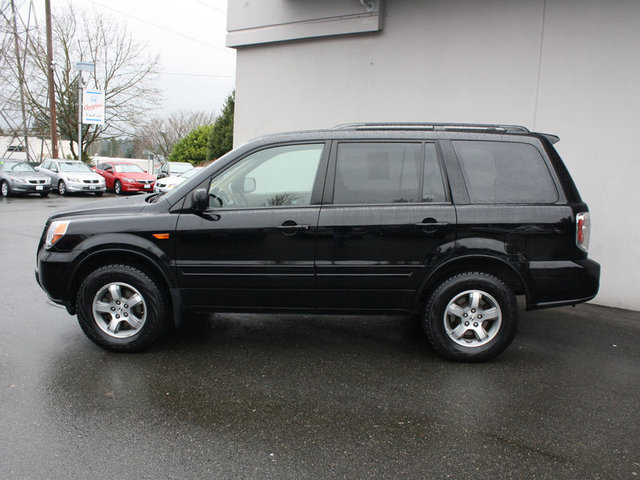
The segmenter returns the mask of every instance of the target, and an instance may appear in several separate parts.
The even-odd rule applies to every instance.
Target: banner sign
[[[85,89],[83,93],[83,100],[82,123],[87,124],[92,124],[103,125],[105,120],[105,100],[104,91],[91,89]]]

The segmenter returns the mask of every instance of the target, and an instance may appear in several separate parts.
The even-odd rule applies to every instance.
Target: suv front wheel
[[[142,271],[129,265],[108,265],[97,269],[84,280],[79,290],[77,298],[77,313],[80,326],[88,337],[100,347],[114,351],[141,351],[154,342],[164,329],[165,319],[165,301],[161,290],[155,281]]]
[[[423,318],[423,327],[430,343],[437,352],[448,359],[456,361],[477,362],[491,359],[506,349],[516,335],[518,324],[516,299],[513,293],[503,281],[490,274],[478,272],[467,272],[450,277],[439,285],[428,300]]]

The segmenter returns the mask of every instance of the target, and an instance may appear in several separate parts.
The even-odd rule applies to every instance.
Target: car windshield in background
[[[179,174],[185,172],[194,168],[192,165],[188,164],[170,164],[170,170],[172,173]]]
[[[115,164],[114,167],[115,171],[121,173],[129,172],[144,173],[143,169],[137,165],[133,164]]]
[[[88,166],[83,163],[77,162],[73,162],[59,162],[60,170],[64,172],[89,172],[92,170]]]
[[[26,163],[20,162],[4,162],[3,170],[17,172],[22,171],[31,172],[35,172],[34,168],[30,165]]]
[[[185,178],[189,178],[197,173],[200,169],[196,168],[192,168],[179,175],[180,177]]]

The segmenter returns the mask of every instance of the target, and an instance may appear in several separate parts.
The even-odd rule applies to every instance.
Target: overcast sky
[[[109,15],[119,22],[125,23],[136,41],[148,44],[151,51],[160,54],[160,74],[158,81],[163,94],[159,107],[159,115],[176,110],[204,110],[219,113],[224,101],[235,85],[235,50],[225,48],[227,0],[70,0],[74,5]],[[65,7],[68,0],[51,0],[52,8]],[[37,9],[44,6],[44,0],[36,0]],[[38,20],[44,28],[44,15],[38,15]]]

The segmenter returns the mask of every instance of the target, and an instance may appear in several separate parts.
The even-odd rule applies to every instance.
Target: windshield
[[[193,165],[186,163],[171,163],[169,164],[170,172],[172,173],[179,174],[185,172],[194,168]]]
[[[144,173],[143,169],[137,165],[133,164],[115,164],[114,166],[114,170],[121,173],[128,172]]]
[[[75,162],[69,161],[71,162],[59,162],[59,166],[61,171],[66,172],[91,172],[91,170],[88,166],[83,163],[79,162]]]
[[[2,166],[4,171],[23,172],[35,172],[34,168],[30,165],[26,163],[22,162],[15,162],[5,162]]]

